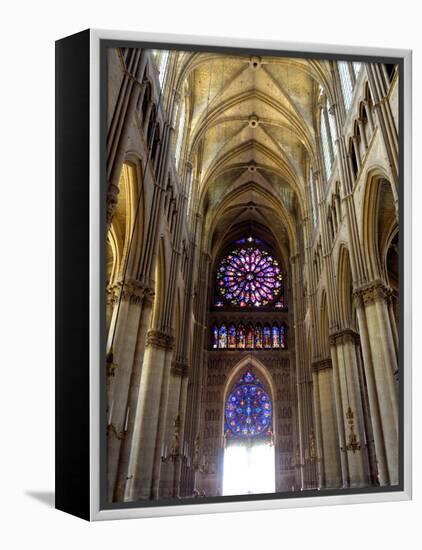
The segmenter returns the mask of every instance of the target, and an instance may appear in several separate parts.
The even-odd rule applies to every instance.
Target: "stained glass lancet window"
[[[224,349],[227,348],[227,329],[225,324],[223,323],[220,328],[219,331],[219,347],[220,349]]]
[[[283,323],[280,328],[280,346],[282,349],[286,349],[286,333],[285,326]]]
[[[242,307],[260,307],[274,302],[281,295],[282,281],[282,274],[278,261],[262,246],[259,240],[251,237],[238,241],[236,247],[222,259],[217,269],[217,286],[221,297],[229,304]]]
[[[224,430],[227,438],[239,438],[272,437],[272,406],[270,398],[266,392],[261,382],[251,370],[247,370],[240,378],[233,388],[228,397],[225,408],[225,426]]]
[[[263,341],[262,328],[261,324],[258,323],[255,328],[255,348],[258,349],[262,349],[263,345]]]
[[[263,350],[276,349],[287,349],[286,325],[283,321],[280,326],[277,322],[267,322],[263,325],[259,322],[256,324],[249,322],[246,326],[242,323],[237,324],[233,322],[227,323],[223,322],[220,326],[216,323],[211,326],[211,346],[213,350],[222,349],[228,349],[232,350],[247,349]]]
[[[271,330],[269,325],[267,324],[265,324],[263,334],[263,338],[264,348],[269,349],[267,348],[271,348]]]
[[[254,347],[254,328],[252,324],[248,324],[246,328],[246,348],[251,349],[255,348]]]
[[[228,347],[231,349],[235,349],[236,347],[236,328],[234,324],[233,323],[229,325],[228,343]]]
[[[245,330],[243,324],[239,324],[238,328],[237,329],[237,345],[238,349],[244,349],[245,347]]]
[[[275,323],[272,328],[272,347],[274,348],[278,348],[280,347],[279,330],[278,326]]]
[[[218,348],[219,338],[218,328],[217,325],[215,325],[213,326],[213,330],[212,343],[213,349],[217,349]]]

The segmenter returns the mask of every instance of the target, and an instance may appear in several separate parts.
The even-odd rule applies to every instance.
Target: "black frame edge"
[[[55,508],[86,520],[90,520],[90,479],[89,338],[89,196],[90,64],[90,29],[55,42],[55,163],[55,236],[56,272],[55,311],[56,317],[55,354]]]

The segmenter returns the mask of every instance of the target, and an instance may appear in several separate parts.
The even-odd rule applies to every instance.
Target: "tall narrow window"
[[[360,71],[362,67],[362,63],[358,62],[353,62],[352,67],[353,65],[353,69],[355,76],[356,80],[358,78]]]
[[[353,88],[353,84],[350,72],[349,62],[338,62],[338,67],[341,85],[344,103],[347,112],[352,102]]]
[[[245,347],[245,330],[243,324],[239,324],[237,330],[237,348],[240,349],[244,349]]]
[[[246,348],[251,349],[255,348],[254,347],[254,328],[252,324],[248,324],[246,330]]]
[[[214,325],[213,328],[212,345],[213,349],[217,349],[218,348],[219,338],[219,333],[217,325]]]
[[[276,349],[280,347],[279,333],[279,329],[277,325],[277,324],[274,323],[272,329],[272,347]]]
[[[284,324],[282,324],[280,328],[280,345],[281,349],[286,349],[287,345],[286,340],[286,328]]]
[[[185,104],[185,100],[183,97],[182,103],[180,108],[180,112],[178,126],[177,138],[175,151],[176,165],[178,168],[180,159],[183,140],[185,121],[186,108]]]
[[[193,180],[193,172],[194,171],[190,170],[188,178],[187,187],[187,194],[188,198],[187,205],[187,212],[188,218],[189,218],[192,201],[193,188],[192,184]]]
[[[332,145],[333,151],[336,152],[336,150],[335,146],[337,138],[337,134],[333,109],[329,107],[328,103],[328,99],[326,99],[326,108],[328,115],[330,137]]]
[[[317,198],[316,193],[315,184],[312,167],[310,167],[309,171],[310,191],[311,195],[312,217],[314,226],[316,225],[318,217],[318,211]]]
[[[263,340],[264,348],[268,349],[271,348],[271,330],[269,325],[267,324],[264,325],[263,336]]]
[[[263,345],[262,329],[262,325],[259,323],[258,323],[255,328],[255,348],[260,349],[262,349]]]
[[[329,137],[326,122],[325,116],[324,109],[321,109],[320,118],[321,138],[322,144],[322,148],[324,164],[326,175],[326,179],[328,180],[331,174],[331,170],[332,166],[329,145]]]
[[[164,84],[167,72],[167,68],[169,55],[169,51],[165,50],[161,51],[160,59],[158,68],[159,72],[159,79],[160,87],[163,89]]]
[[[219,348],[222,349],[226,349],[227,347],[227,329],[225,324],[223,323],[220,328],[219,331]]]
[[[234,324],[233,323],[229,325],[228,343],[228,347],[231,349],[235,349],[236,347],[236,328]]]

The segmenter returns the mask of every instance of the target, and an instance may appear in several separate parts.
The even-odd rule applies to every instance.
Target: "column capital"
[[[118,302],[120,298],[124,301],[128,301],[130,304],[139,305],[146,303],[152,303],[154,295],[154,291],[143,283],[133,278],[130,278],[125,281],[119,281],[107,289],[108,299],[109,303],[113,305]]]
[[[173,335],[170,334],[163,331],[155,330],[149,330],[147,337],[147,344],[150,345],[168,350],[173,349],[175,339]]]
[[[312,362],[311,367],[312,372],[314,373],[318,373],[324,370],[331,369],[332,369],[332,361],[330,357],[327,357],[327,358],[319,360]]]
[[[392,295],[392,290],[384,285],[381,281],[377,280],[366,284],[358,288],[354,289],[353,293],[353,297],[357,305],[368,305],[380,301],[390,302]]]
[[[348,343],[357,344],[360,342],[360,337],[358,333],[351,329],[344,329],[334,333],[330,335],[329,340],[330,338],[330,344],[334,346]]]
[[[171,370],[170,372],[175,375],[178,375],[182,377],[187,375],[188,369],[188,364],[182,360],[176,360],[171,363]]]

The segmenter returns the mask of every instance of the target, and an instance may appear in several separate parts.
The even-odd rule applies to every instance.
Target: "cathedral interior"
[[[399,238],[398,67],[390,64],[224,52],[108,48],[107,59],[107,190],[106,197],[107,389],[107,500],[117,502],[391,486],[399,484]]]

